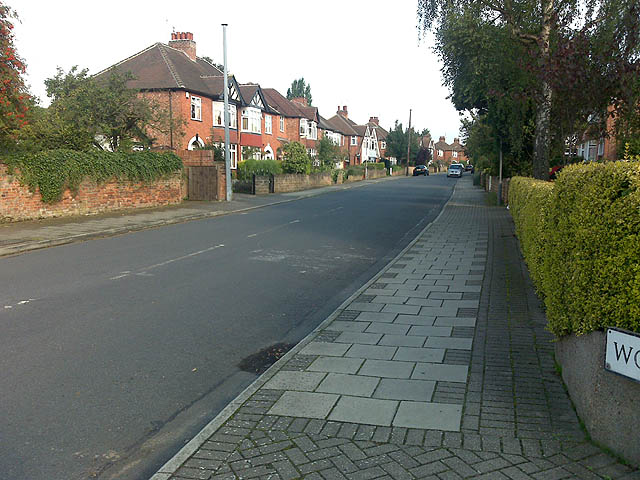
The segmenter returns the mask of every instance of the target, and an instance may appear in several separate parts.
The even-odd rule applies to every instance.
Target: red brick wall
[[[83,181],[74,196],[68,189],[63,193],[62,200],[54,204],[43,204],[39,191],[31,193],[26,186],[21,185],[17,177],[8,175],[7,166],[0,163],[0,220],[9,220],[13,221],[52,217],[92,214],[130,208],[152,207],[180,203],[186,192],[183,187],[181,173],[177,173],[167,178],[148,183],[123,181],[111,181],[100,185],[88,180]]]

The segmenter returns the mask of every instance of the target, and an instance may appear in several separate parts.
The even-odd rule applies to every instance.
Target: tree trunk
[[[543,69],[544,69],[543,75],[542,92],[542,99],[540,103],[536,117],[536,129],[533,164],[533,177],[539,179],[548,180],[549,176],[550,125],[551,118],[552,94],[552,89],[546,77],[549,66],[549,47],[553,6],[553,0],[542,0],[542,28],[540,38],[540,45]]]

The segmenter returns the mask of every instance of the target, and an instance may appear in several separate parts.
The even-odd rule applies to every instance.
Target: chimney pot
[[[439,138],[439,142],[440,141],[444,142],[445,141],[445,137],[444,136],[440,136]]]
[[[173,32],[171,35],[171,41],[169,42],[169,46],[176,49],[180,50],[186,54],[192,61],[196,61],[196,43],[193,39],[193,33],[189,32]]]

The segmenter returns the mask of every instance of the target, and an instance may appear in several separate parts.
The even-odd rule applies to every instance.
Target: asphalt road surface
[[[390,180],[246,212],[58,247],[0,259],[0,479],[55,480],[96,478],[147,479],[257,376],[237,368],[242,359],[277,342],[298,342],[412,240],[440,212],[456,181],[439,175]]]

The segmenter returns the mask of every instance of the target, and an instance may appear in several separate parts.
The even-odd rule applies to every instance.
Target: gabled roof
[[[376,131],[377,139],[380,140],[384,140],[388,137],[388,133],[385,129],[381,127],[376,123],[372,122],[368,122],[366,125],[370,128],[375,130]]]
[[[434,144],[435,149],[442,150],[450,150],[450,145],[445,142],[440,140]]]
[[[357,133],[360,136],[364,137],[366,136],[368,132],[367,133],[368,128],[367,125],[355,125],[355,123],[352,127]]]
[[[318,125],[321,129],[336,132],[338,131],[330,124],[329,124],[327,119],[318,114]]]
[[[337,114],[330,118],[331,119],[326,120],[329,125],[333,127],[333,130],[349,136],[355,136],[360,135],[354,128],[355,123],[343,117],[342,115]]]
[[[287,117],[297,117],[302,118],[304,116],[297,105],[290,101],[274,88],[264,88],[262,90],[268,105],[270,107],[281,115]]]
[[[182,51],[158,42],[135,54],[96,74],[97,78],[108,73],[113,68],[122,73],[131,72],[136,78],[127,83],[129,87],[143,90],[158,89],[183,89],[211,96],[215,95],[211,90],[210,82],[204,80],[208,77],[218,77],[223,78],[223,72],[210,63],[197,56],[194,62]]]
[[[307,120],[318,122],[319,120],[318,116],[319,116],[317,107],[309,106],[305,106],[297,105],[298,108],[302,114],[304,118],[309,119]]]

